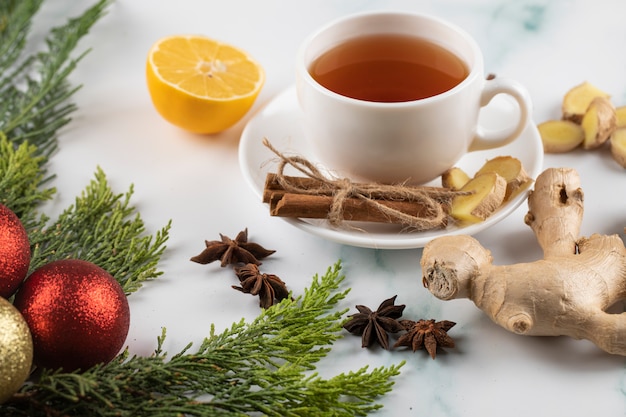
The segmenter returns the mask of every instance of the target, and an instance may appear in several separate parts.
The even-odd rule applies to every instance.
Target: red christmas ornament
[[[25,278],[29,268],[31,255],[27,233],[18,217],[8,208],[0,203],[0,297],[9,298],[17,289],[20,284]]]
[[[58,260],[42,266],[31,274],[16,294],[14,305],[21,313],[28,324],[33,338],[34,363],[40,366],[53,369],[61,368],[65,371],[85,370],[99,363],[107,363],[117,355],[125,342],[130,322],[130,313],[127,298],[120,285],[107,271],[92,263],[80,260]]]

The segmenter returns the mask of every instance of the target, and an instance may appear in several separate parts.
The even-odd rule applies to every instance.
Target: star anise
[[[244,266],[233,268],[240,281],[241,286],[231,286],[237,290],[254,295],[258,295],[260,299],[260,308],[268,308],[273,305],[275,301],[279,301],[290,296],[285,283],[278,276],[271,274],[261,273],[257,265],[253,263]]]
[[[394,347],[403,346],[411,347],[413,351],[423,348],[425,348],[432,358],[435,359],[437,348],[442,347],[453,348],[455,345],[453,339],[446,333],[457,323],[445,320],[437,322],[433,319],[427,320],[422,319],[417,321],[407,320],[399,321],[408,332],[399,337],[394,346]]]
[[[276,251],[266,249],[256,243],[248,242],[248,228],[240,232],[234,240],[220,233],[221,241],[205,241],[206,248],[198,255],[191,258],[191,261],[203,264],[207,264],[220,259],[222,267],[233,264],[246,264],[251,263],[259,265],[262,263],[259,260],[272,254]]]
[[[394,296],[381,303],[377,310],[373,312],[370,308],[362,305],[355,305],[359,312],[350,316],[350,320],[346,322],[343,326],[346,330],[353,334],[362,335],[362,347],[369,347],[376,341],[379,345],[385,349],[389,349],[388,333],[396,333],[404,329],[404,328],[398,320],[402,315],[405,305],[394,305],[397,296]]]

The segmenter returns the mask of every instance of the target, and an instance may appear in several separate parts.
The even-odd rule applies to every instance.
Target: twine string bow
[[[263,138],[263,144],[279,157],[276,175],[278,183],[288,192],[312,195],[329,195],[333,197],[328,216],[329,223],[334,226],[340,226],[344,223],[343,211],[345,200],[355,198],[370,207],[386,215],[394,223],[398,223],[415,230],[427,230],[439,227],[445,223],[447,215],[442,206],[442,201],[450,198],[451,192],[443,188],[439,190],[432,187],[415,187],[402,184],[356,183],[347,178],[337,178],[326,176],[310,161],[300,156],[287,156],[276,149],[267,138]],[[419,215],[412,215],[387,206],[381,203],[381,195],[388,200],[409,201],[417,202],[424,208]],[[306,187],[290,182],[284,171],[287,166],[291,166],[308,177],[315,180],[319,185],[315,187]]]

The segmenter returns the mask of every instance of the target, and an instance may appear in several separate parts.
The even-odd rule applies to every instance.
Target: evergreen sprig
[[[17,214],[28,229],[35,226],[35,209],[39,203],[51,199],[55,191],[52,187],[44,188],[51,178],[46,172],[46,165],[49,158],[57,148],[57,132],[70,121],[70,115],[77,107],[69,100],[79,87],[71,87],[67,79],[86,52],[75,58],[71,54],[81,39],[103,14],[110,0],[101,0],[78,17],[70,20],[65,24],[52,29],[45,40],[46,48],[29,54],[25,53],[34,16],[41,7],[43,0],[1,0],[0,5],[0,98],[0,203],[5,204]]]
[[[0,8],[0,95],[2,99],[0,103],[0,130],[13,142],[17,144],[27,140],[36,147],[39,153],[48,156],[57,148],[57,132],[70,121],[70,115],[77,107],[68,100],[80,87],[71,87],[68,82],[68,77],[86,52],[72,58],[72,53],[80,40],[98,20],[103,14],[110,0],[101,0],[78,17],[69,20],[66,24],[52,29],[45,41],[47,49],[24,57],[24,52],[33,18],[44,0],[2,0]]]
[[[133,192],[133,185],[126,194],[115,194],[110,187],[102,170],[98,168],[95,177],[70,207],[63,212],[55,222],[46,225],[48,218],[42,217],[39,226],[29,229],[29,238],[32,249],[30,269],[33,270],[45,264],[58,259],[71,258],[83,259],[99,265],[115,277],[122,286],[126,294],[136,291],[144,281],[155,278],[163,273],[157,270],[158,261],[164,252],[171,221],[153,236],[146,235],[144,222],[130,202]]]
[[[38,155],[37,147],[25,141],[17,146],[8,140],[4,134],[0,131],[0,203],[10,208],[17,215],[28,230],[34,227],[37,223],[35,217],[35,210],[43,202],[51,199],[56,191],[53,187],[43,188],[46,180],[42,171],[42,165],[46,157]]]
[[[191,345],[169,359],[162,349],[166,331],[159,337],[156,352],[148,357],[121,355],[109,364],[93,368],[83,373],[53,373],[45,371],[38,381],[24,386],[20,393],[3,407],[17,416],[131,416],[135,417],[196,416],[245,416],[257,413],[268,416],[284,417],[299,416],[362,416],[381,407],[375,399],[391,390],[393,383],[390,379],[398,374],[402,364],[370,370],[366,367],[325,380],[311,372],[328,351],[332,343],[339,337],[344,311],[335,311],[337,303],[344,298],[348,290],[338,291],[343,278],[339,261],[321,277],[314,275],[311,285],[303,296],[285,300],[265,310],[251,322],[240,321],[221,333],[215,335],[214,328],[195,353],[191,351]]]

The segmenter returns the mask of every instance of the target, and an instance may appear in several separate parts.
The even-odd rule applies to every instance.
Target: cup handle
[[[509,144],[519,136],[525,128],[529,120],[532,106],[529,94],[525,87],[516,81],[505,78],[497,77],[490,80],[486,80],[481,96],[481,107],[486,106],[497,94],[505,94],[510,96],[517,102],[519,110],[519,118],[516,125],[513,129],[497,130],[488,131],[478,126],[473,142],[469,146],[469,152],[497,148]]]

